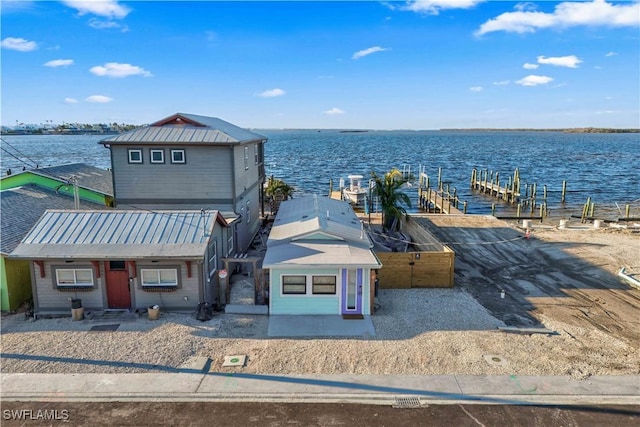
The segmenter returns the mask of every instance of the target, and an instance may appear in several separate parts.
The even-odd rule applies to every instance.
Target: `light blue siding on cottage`
[[[310,268],[306,269],[272,269],[270,276],[270,313],[275,314],[340,314],[340,287],[341,281],[340,270],[336,268],[327,269],[317,268]],[[307,295],[283,295],[281,285],[283,275],[302,275],[307,276]],[[336,276],[336,295],[317,295],[312,294],[312,286],[311,277],[315,275],[322,276]]]

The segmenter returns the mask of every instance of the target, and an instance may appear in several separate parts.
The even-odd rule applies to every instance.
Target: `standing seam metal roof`
[[[199,125],[185,124],[161,124],[164,119],[150,125],[104,139],[100,143],[105,144],[134,143],[157,144],[173,143],[196,144],[221,144],[240,143],[267,139],[265,136],[249,131],[217,118],[178,113],[175,117],[182,117]]]
[[[225,224],[223,217],[216,211],[203,212],[199,211],[103,211],[47,210],[11,255],[20,258],[38,257],[61,258],[81,258],[101,256],[140,257],[156,256],[161,257],[190,257],[203,255],[209,238],[217,221]]]

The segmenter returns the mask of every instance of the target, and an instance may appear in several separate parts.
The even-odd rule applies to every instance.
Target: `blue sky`
[[[2,124],[61,122],[146,124],[179,112],[215,116],[247,128],[357,128],[382,129],[614,127],[640,127],[640,2],[630,1],[521,2],[468,0],[435,0],[402,2],[208,1],[182,2],[160,1],[1,1]]]

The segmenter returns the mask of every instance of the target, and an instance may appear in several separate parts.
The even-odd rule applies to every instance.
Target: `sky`
[[[11,126],[22,123],[107,123],[148,124],[179,112],[217,117],[245,128],[394,129],[497,128],[640,127],[640,2],[599,0],[563,2],[545,1],[522,2],[473,0],[281,2],[263,1],[1,1],[1,124]]]

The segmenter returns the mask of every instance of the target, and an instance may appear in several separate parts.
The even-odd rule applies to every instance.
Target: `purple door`
[[[342,269],[342,314],[362,314],[363,274],[363,269]]]

